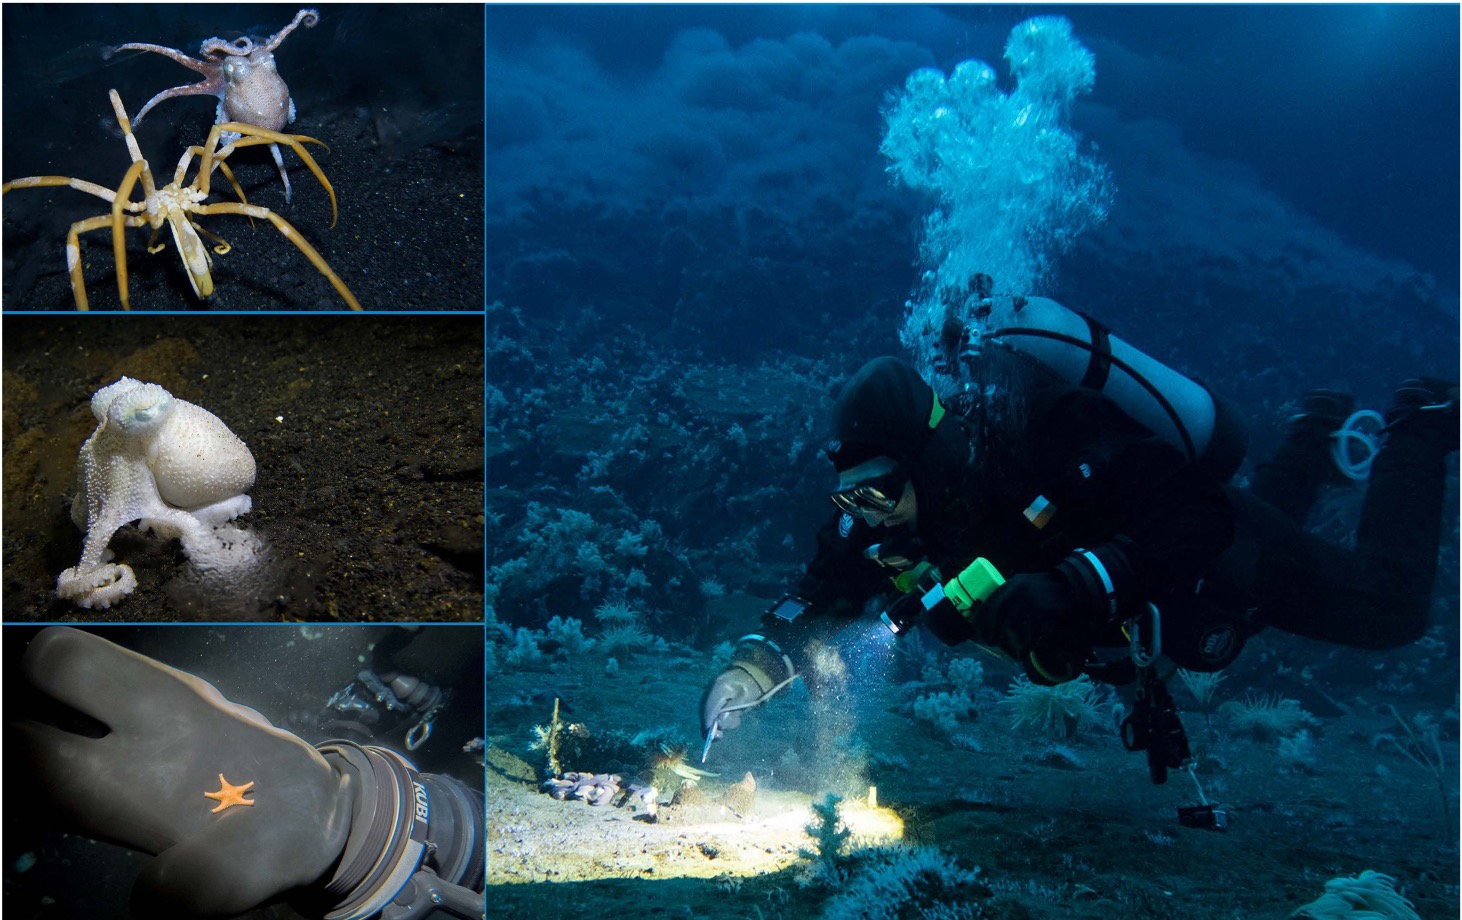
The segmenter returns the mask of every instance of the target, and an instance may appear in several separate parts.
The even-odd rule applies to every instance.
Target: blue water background
[[[1224,377],[1257,337],[1250,375],[1284,364],[1281,384],[1342,383],[1378,399],[1408,373],[1456,374],[1458,261],[1458,22],[1453,7],[1368,5],[1180,7],[660,6],[492,7],[487,12],[489,297],[552,311],[584,300],[645,299],[635,314],[653,326],[693,298],[665,286],[693,260],[684,249],[753,253],[773,267],[767,277],[733,276],[700,309],[748,321],[718,325],[706,348],[813,348],[818,336],[776,327],[807,322],[815,310],[833,324],[875,313],[892,329],[914,280],[918,224],[930,203],[888,183],[880,155],[881,109],[913,69],[979,58],[1011,82],[1000,52],[1012,25],[1032,15],[1065,15],[1096,58],[1096,89],[1071,112],[1071,122],[1111,168],[1117,191],[1110,219],[1070,254],[1047,293],[1102,317],[1128,338],[1209,378]],[[594,223],[636,229],[632,238],[594,239]],[[822,262],[827,282],[810,273],[774,271],[803,261]],[[1203,343],[1181,343],[1183,325],[1203,327]],[[1378,365],[1374,343],[1405,339]],[[1332,286],[1360,303],[1331,301]],[[1319,347],[1288,348],[1301,335]]]

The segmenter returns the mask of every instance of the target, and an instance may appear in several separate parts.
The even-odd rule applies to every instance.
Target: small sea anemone
[[[1369,917],[1381,920],[1421,920],[1413,904],[1394,888],[1395,879],[1373,870],[1365,870],[1357,876],[1336,878],[1324,883],[1325,892],[1319,899],[1296,910],[1291,916],[1303,920],[1340,920],[1347,917]]]
[[[1300,706],[1298,701],[1273,695],[1258,695],[1248,694],[1243,701],[1231,701],[1219,707],[1219,713],[1226,718],[1231,729],[1240,733],[1247,733],[1260,740],[1272,740],[1293,735],[1307,726],[1318,724],[1317,720]]]
[[[628,622],[622,624],[607,626],[598,638],[598,647],[606,655],[632,652],[646,647],[653,641],[653,637],[636,623]]]
[[[723,597],[726,592],[724,584],[712,575],[701,580],[699,586],[700,593],[707,598],[716,598]]]
[[[639,619],[639,613],[623,599],[604,602],[594,609],[594,614],[598,622],[607,629],[613,626],[636,623]]]
[[[1017,676],[1010,686],[1008,695],[998,703],[1009,710],[1012,728],[1030,730],[1053,736],[1071,737],[1076,734],[1082,721],[1098,725],[1104,721],[1100,708],[1104,694],[1085,673],[1074,680],[1053,686],[1036,685],[1023,675]]]

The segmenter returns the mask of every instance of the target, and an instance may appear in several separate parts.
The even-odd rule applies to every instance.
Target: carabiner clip
[[[431,737],[433,722],[433,718],[424,718],[408,731],[406,737],[406,745],[409,751],[415,751]]]
[[[1137,667],[1144,668],[1153,666],[1161,655],[1161,627],[1160,614],[1156,605],[1150,602],[1146,605],[1151,617],[1152,629],[1151,651],[1143,649],[1140,632],[1140,617],[1134,617],[1129,621],[1130,631],[1130,654]]]

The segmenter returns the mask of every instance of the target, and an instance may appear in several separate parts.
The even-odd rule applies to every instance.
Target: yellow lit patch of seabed
[[[541,794],[554,808],[543,807],[543,801],[526,801],[494,786],[506,795],[492,811],[500,823],[489,829],[495,847],[488,871],[494,885],[619,878],[645,879],[747,877],[779,872],[808,861],[804,854],[814,846],[804,829],[815,820],[808,794],[785,790],[761,791],[751,812],[741,816],[718,804],[661,808],[662,820],[652,823],[632,819],[628,808],[592,807],[574,802],[560,802]],[[894,843],[903,838],[903,820],[890,808],[871,808],[862,800],[843,803],[839,812],[851,834],[850,849]]]
[[[1440,826],[1436,782],[1402,759],[1377,753],[1369,740],[1388,727],[1383,698],[1323,722],[1315,772],[1279,770],[1275,744],[1211,733],[1197,712],[1183,715],[1197,754],[1207,760],[1204,786],[1232,815],[1227,833],[1180,828],[1175,809],[1197,802],[1192,782],[1177,772],[1161,787],[1149,781],[1144,757],[1124,751],[1114,731],[1098,728],[1061,742],[1078,763],[1048,756],[1052,739],[1010,730],[1008,716],[988,702],[960,731],[976,749],[963,749],[906,711],[910,692],[879,676],[856,672],[835,698],[816,701],[800,689],[757,710],[711,749],[699,804],[663,807],[653,824],[621,808],[555,800],[539,790],[543,754],[529,751],[534,726],[549,723],[555,697],[565,702],[565,719],[599,732],[671,727],[691,746],[690,764],[699,767],[698,705],[711,666],[707,655],[681,650],[622,657],[610,674],[595,654],[542,671],[506,671],[488,677],[488,903],[503,916],[582,917],[638,916],[661,904],[671,917],[819,917],[839,887],[813,883],[812,804],[831,792],[842,796],[853,876],[865,865],[855,855],[891,845],[934,847],[982,880],[966,897],[967,915],[991,918],[1151,918],[1280,920],[1321,893],[1325,880],[1373,868],[1397,877],[1422,917],[1458,915],[1458,873],[1456,828]],[[750,772],[758,786],[750,809],[727,807],[723,793]],[[1012,676],[986,658],[986,684],[1002,689]],[[1457,763],[1457,739],[1444,737],[1446,762]],[[603,765],[564,763],[564,769],[601,772]],[[1456,816],[1456,776],[1449,781],[1451,815]],[[878,808],[866,801],[875,785]],[[1417,704],[1396,700],[1405,713]]]

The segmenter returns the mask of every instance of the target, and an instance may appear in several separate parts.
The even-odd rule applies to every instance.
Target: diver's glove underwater
[[[701,701],[701,721],[704,735],[710,740],[720,732],[738,727],[743,712],[766,701],[790,684],[797,675],[790,658],[774,643],[760,635],[749,635],[740,639],[733,653],[731,664],[707,686]]]
[[[231,916],[286,897],[304,914],[344,918],[428,916],[399,910],[409,899],[425,898],[449,915],[480,917],[484,898],[468,889],[481,886],[483,869],[482,810],[474,792],[450,777],[417,773],[405,759],[387,750],[332,741],[317,749],[272,725],[257,712],[226,700],[211,684],[82,631],[55,626],[36,635],[20,664],[26,683],[59,704],[44,722],[31,717],[12,725],[18,743],[57,815],[81,833],[157,856],[142,871],[132,892],[133,914],[140,917],[208,918]]]

